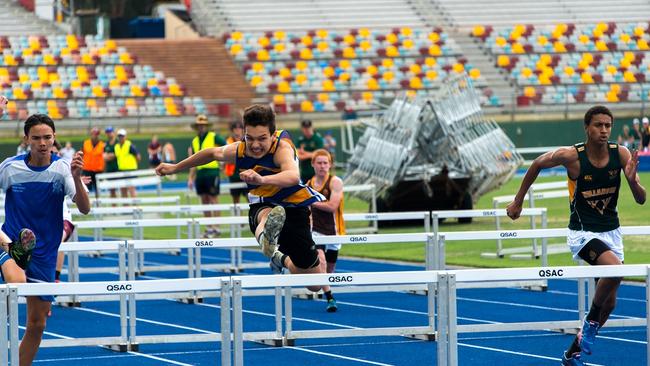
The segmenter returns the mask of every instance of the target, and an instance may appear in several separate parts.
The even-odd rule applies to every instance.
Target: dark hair
[[[244,110],[243,117],[244,126],[249,126],[253,127],[260,126],[266,126],[271,134],[275,133],[276,128],[275,123],[275,114],[273,110],[270,105],[262,104],[253,104],[248,107]]]
[[[237,128],[241,128],[243,129],[244,127],[242,122],[238,120],[236,120],[231,122],[229,128],[231,131]]]
[[[53,146],[58,150],[60,151],[62,149],[62,145],[57,141],[59,140],[54,140]]]
[[[301,127],[303,127],[307,128],[312,127],[312,121],[308,119],[305,119],[301,121]]]
[[[45,124],[49,126],[54,132],[56,132],[54,123],[52,119],[48,116],[44,114],[33,114],[25,120],[24,129],[24,133],[27,137],[31,128],[40,124]]]
[[[614,118],[612,113],[607,107],[600,105],[599,105],[591,107],[585,114],[584,119],[584,125],[587,126],[590,124],[593,117],[594,116],[598,114],[603,114],[608,115],[611,119],[613,124]]]

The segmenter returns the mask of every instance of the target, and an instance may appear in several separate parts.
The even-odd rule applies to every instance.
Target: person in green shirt
[[[301,127],[302,135],[298,140],[297,146],[298,150],[298,156],[300,163],[300,174],[302,182],[306,182],[313,177],[315,173],[311,163],[313,155],[313,151],[324,148],[324,139],[319,133],[315,133],[313,127],[311,120],[306,119],[301,121]]]
[[[118,171],[117,160],[115,154],[115,145],[117,144],[117,140],[113,126],[107,126],[105,129],[105,133],[108,139],[105,144],[104,151],[105,168],[104,172],[109,173]],[[109,189],[110,197],[115,198],[117,197],[117,190],[113,188]]]
[[[188,177],[188,187],[190,190],[194,187],[200,198],[202,204],[217,204],[220,191],[220,166],[218,161],[213,161],[206,164],[191,168]],[[195,154],[202,150],[226,145],[226,141],[219,135],[209,130],[209,124],[207,116],[203,115],[199,115],[192,127],[197,130],[197,135],[192,141],[190,148],[188,149],[189,155]],[[220,236],[219,227],[208,225],[203,237],[210,238]],[[203,212],[206,217],[218,216],[218,212],[207,211]]]

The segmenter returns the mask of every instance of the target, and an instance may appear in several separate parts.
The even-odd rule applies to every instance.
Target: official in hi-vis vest
[[[96,184],[96,174],[102,173],[105,168],[104,153],[105,143],[99,139],[100,131],[98,127],[93,127],[90,133],[91,137],[85,140],[84,140],[82,148],[83,156],[83,168],[82,175],[91,177],[91,181],[88,186],[89,190],[94,191],[96,198],[99,198],[99,193]]]
[[[138,168],[138,162],[140,161],[141,157],[134,144],[126,138],[127,133],[125,129],[119,129],[117,133],[118,141],[114,148],[114,151],[118,167],[118,171],[123,172],[137,170]],[[136,197],[136,191],[134,186],[120,188],[122,197]]]
[[[188,189],[195,187],[196,191],[200,198],[202,204],[217,204],[220,191],[220,166],[218,161],[213,161],[206,164],[190,169],[188,180]],[[192,126],[197,132],[197,136],[193,138],[189,151],[190,156],[202,150],[226,145],[226,141],[221,136],[210,130],[207,116],[203,115],[199,115]],[[217,237],[220,233],[217,226],[207,226],[204,236],[208,238],[212,238]],[[218,216],[218,212],[204,211],[206,217]]]

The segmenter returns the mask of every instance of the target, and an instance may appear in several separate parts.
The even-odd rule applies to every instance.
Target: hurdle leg
[[[290,346],[294,346],[295,342],[291,335],[292,329],[292,287],[284,287],[284,299],[285,321],[285,333],[283,339],[283,345]]]
[[[647,358],[646,366],[650,366],[650,267],[648,265],[646,275],[646,310],[646,360]]]
[[[233,314],[232,318],[233,330],[233,362],[235,366],[244,366],[243,353],[243,316],[241,280],[234,280],[232,284],[233,292],[232,300]]]
[[[437,365],[442,366],[447,365],[448,357],[447,333],[448,329],[448,317],[447,308],[448,302],[447,297],[448,293],[447,278],[447,273],[437,273],[438,292],[437,315],[437,331],[436,335],[437,347]]]
[[[8,329],[7,324],[0,326],[0,364],[5,365],[9,365],[9,354],[7,346],[9,339],[8,333]],[[7,320],[8,313],[7,303],[8,305],[8,295],[9,291],[7,286],[2,286],[0,289],[0,319],[4,319]]]
[[[220,310],[221,317],[220,321],[221,329],[220,331],[221,335],[221,365],[227,366],[231,365],[231,326],[230,303],[230,296],[231,288],[229,280],[221,280],[220,297]]]

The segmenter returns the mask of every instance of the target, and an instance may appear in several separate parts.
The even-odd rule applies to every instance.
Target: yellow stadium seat
[[[173,105],[174,103],[174,99],[170,97],[166,97],[163,99],[163,103],[166,105]]]
[[[549,42],[547,37],[542,35],[541,35],[537,37],[537,44],[541,46],[545,46]]]
[[[564,66],[564,71],[565,75],[569,76],[573,76],[575,74],[575,70],[574,68],[570,66],[566,66],[565,68]]]
[[[382,75],[382,79],[388,82],[392,81],[394,78],[394,73],[391,71],[385,71]]]
[[[241,44],[237,43],[235,43],[231,45],[229,52],[232,55],[236,55],[242,52],[243,48]]]
[[[24,92],[22,88],[13,88],[13,93],[14,99],[23,100],[27,99],[27,97]]]
[[[549,76],[544,74],[540,74],[538,78],[539,83],[542,85],[549,85],[552,83]]]
[[[567,52],[566,48],[563,42],[559,41],[555,41],[553,44],[553,47],[554,51],[560,53]]]
[[[250,84],[252,87],[256,87],[262,83],[263,81],[263,77],[260,75],[254,75],[251,79]]]
[[[606,42],[602,40],[598,40],[595,45],[597,50],[600,51],[608,51],[608,48]]]
[[[590,41],[590,37],[584,34],[580,34],[578,38],[579,42],[583,44],[588,44]]]
[[[471,78],[475,80],[478,79],[481,75],[481,73],[479,69],[477,68],[472,68],[469,72],[470,79]]]
[[[377,67],[373,65],[369,65],[366,69],[366,73],[369,75],[374,77],[378,72]]]
[[[619,101],[619,99],[617,93],[610,90],[606,93],[606,97],[607,101],[611,103],[615,103]]]
[[[86,103],[87,107],[92,108],[97,106],[96,100],[94,99],[87,99]]]
[[[629,71],[625,71],[623,74],[623,77],[625,81],[629,83],[633,83],[637,82],[637,80],[633,72]]]
[[[521,69],[521,75],[527,78],[528,78],[533,75],[533,71],[529,68],[527,67],[525,67]]]
[[[19,77],[19,82],[21,83],[25,83],[29,81],[30,79],[29,75],[27,74],[20,74]]]
[[[319,41],[317,45],[317,49],[322,52],[324,52],[328,50],[329,48],[329,43],[324,41]]]
[[[432,70],[428,70],[425,74],[425,77],[431,81],[433,81],[437,79],[438,75],[436,71]]]
[[[339,67],[343,69],[347,69],[351,67],[351,62],[348,60],[340,60],[339,63]]]
[[[531,98],[535,97],[536,95],[536,89],[533,87],[529,86],[524,88],[524,96]]]
[[[128,53],[122,53],[119,55],[119,59],[121,63],[126,64],[133,64],[134,62],[130,54]]]
[[[274,38],[281,41],[286,39],[286,32],[282,31],[274,31],[273,34],[273,38]]]
[[[311,36],[307,35],[301,37],[301,43],[306,46],[309,46],[313,44],[313,40]]]
[[[295,81],[299,84],[303,84],[307,81],[307,77],[306,75],[301,73],[302,74],[297,74],[296,77]]]
[[[145,95],[139,85],[131,85],[130,89],[131,93],[131,95],[135,97],[140,97]]]
[[[302,112],[313,112],[314,110],[314,108],[312,102],[309,100],[305,100],[301,102],[300,107]]]
[[[329,101],[329,94],[327,93],[320,93],[317,95],[317,99],[321,102],[325,102]]]
[[[439,46],[434,44],[429,47],[429,55],[434,56],[441,56],[442,54],[442,52]]]
[[[13,101],[9,101],[7,105],[7,108],[10,113],[14,113],[17,112],[17,103]]]
[[[279,76],[283,77],[281,78],[286,78],[290,76],[291,76],[291,70],[289,69],[290,68],[284,67],[279,70]]]
[[[423,86],[421,79],[418,77],[412,77],[411,79],[410,77],[409,84],[410,88],[415,89],[421,89]]]
[[[230,37],[232,39],[235,41],[239,41],[243,39],[243,33],[238,31],[234,32],[233,32]]]
[[[631,65],[631,61],[627,59],[624,58],[620,60],[620,67],[628,69]]]
[[[585,69],[589,68],[590,62],[584,59],[581,59],[578,63],[578,68]]]
[[[594,80],[592,75],[591,74],[591,73],[584,71],[581,75],[581,79],[583,83],[592,84],[594,83]]]
[[[180,113],[178,110],[178,109],[175,104],[169,104],[165,106],[167,111],[167,115],[173,116],[177,116],[181,114]]]
[[[409,66],[409,71],[414,74],[417,74],[421,72],[421,68],[419,64],[415,63]]]
[[[172,84],[170,85],[169,86],[169,91],[170,95],[177,96],[183,96],[184,94],[182,90],[178,84]]]
[[[22,57],[32,56],[33,54],[33,50],[28,48],[22,50]]]
[[[413,90],[407,90],[406,92],[406,96],[410,98],[414,98],[417,94],[417,92]]]
[[[4,55],[4,62],[5,66],[18,66],[18,64],[13,55]]]
[[[358,32],[359,36],[366,38],[370,37],[371,33],[369,29],[367,28],[360,28]]]
[[[505,67],[509,65],[510,65],[510,60],[509,56],[505,55],[499,55],[497,58],[497,65],[500,67]]]
[[[603,30],[596,27],[592,32],[592,34],[594,37],[599,38],[603,36],[604,32]]]
[[[263,73],[264,71],[264,64],[260,62],[256,62],[252,64],[251,69],[256,73]]]
[[[42,83],[39,81],[32,81],[31,85],[31,89],[34,90],[41,90],[42,88]]]
[[[300,50],[300,58],[304,60],[309,60],[313,59],[313,55],[312,51],[308,48],[305,48]]]
[[[428,34],[428,38],[430,42],[435,43],[439,41],[440,40],[440,36],[439,33],[435,32],[431,32]]]
[[[58,99],[62,99],[66,98],[66,94],[64,93],[63,88],[59,87],[55,87],[53,91],[53,94],[54,98]]]
[[[373,93],[369,92],[363,92],[362,94],[362,98],[365,102],[370,103],[373,101],[374,97]]]
[[[332,80],[328,79],[324,79],[322,83],[322,90],[325,91],[336,91],[336,88]]]
[[[369,78],[366,84],[368,90],[377,90],[379,89],[379,85],[376,79],[372,78],[370,78],[370,80]]]
[[[73,89],[73,90],[81,88],[81,82],[78,80],[72,80],[71,83],[71,89]]]
[[[95,60],[93,58],[90,54],[83,54],[82,57],[82,64],[90,65],[95,64]]]
[[[512,45],[512,53],[517,54],[522,54],[526,53],[526,52],[522,44],[518,42],[514,42]]]
[[[408,37],[410,37],[411,36],[413,32],[411,28],[409,27],[402,27],[400,30],[400,32],[403,36]]]
[[[51,54],[44,54],[43,56],[44,64],[47,65],[56,65],[57,63],[53,55]]]
[[[257,42],[260,47],[266,47],[270,44],[270,40],[266,37],[264,36],[262,36],[258,38]]]
[[[621,89],[621,86],[618,84],[611,84],[610,86],[610,90],[616,93],[620,93]]]
[[[472,35],[475,37],[480,37],[484,35],[485,33],[485,27],[481,25],[476,25],[478,26],[474,26],[472,30]]]
[[[350,34],[347,34],[343,37],[343,41],[346,45],[350,45],[356,42],[356,38],[354,35]]]
[[[386,56],[391,57],[398,57],[400,54],[398,48],[394,46],[388,46],[386,49]]]
[[[307,70],[308,64],[307,62],[303,61],[297,61],[295,66],[296,70],[303,71]]]
[[[278,53],[283,53],[286,48],[285,44],[280,42],[273,45],[273,50]]]
[[[353,59],[357,57],[355,49],[351,47],[345,47],[343,50],[343,54],[342,54],[344,58]]]
[[[49,74],[47,70],[47,68],[41,66],[37,68],[37,74],[40,81],[47,82],[49,79]]]
[[[289,83],[285,81],[280,81],[282,82],[279,82],[277,87],[278,92],[283,93],[287,93],[291,92],[291,88]]]
[[[457,73],[461,73],[465,71],[464,66],[462,63],[456,63],[452,65],[452,70]]]
[[[619,37],[620,41],[624,43],[629,43],[631,40],[631,36],[629,34],[625,33],[621,33]]]
[[[323,74],[324,76],[330,78],[328,77],[334,76],[335,72],[334,68],[328,66],[323,69]]]
[[[398,38],[394,33],[388,33],[386,36],[386,41],[391,44],[393,44],[397,43],[399,39]]]
[[[328,37],[328,31],[324,29],[320,29],[316,31],[316,34],[319,38],[324,39]]]
[[[412,49],[414,46],[414,41],[411,39],[405,39],[402,44],[403,47],[407,49]]]
[[[281,94],[277,94],[273,96],[273,103],[276,104],[284,104],[285,102],[285,96]]]
[[[496,45],[500,47],[504,47],[508,42],[507,41],[504,37],[496,37],[495,42]]]
[[[432,57],[428,57],[426,58],[425,58],[424,62],[426,66],[431,67],[435,66],[437,63],[436,59]]]
[[[359,43],[359,48],[360,48],[364,51],[369,51],[372,47],[372,46],[371,42],[367,40],[364,40]]]
[[[117,49],[117,45],[115,40],[109,39],[110,40],[106,40],[105,44],[105,48],[109,50],[115,50]]]
[[[639,50],[646,50],[650,49],[649,45],[647,40],[641,38],[637,40],[637,46]]]
[[[339,80],[343,82],[348,82],[350,80],[351,76],[350,74],[346,72],[343,72],[339,74]]]
[[[151,78],[147,80],[147,87],[150,88],[158,85],[158,80],[155,78]]]
[[[392,68],[394,65],[394,63],[392,59],[382,59],[382,66],[385,68]]]
[[[257,52],[257,60],[262,61],[266,61],[270,60],[270,56],[269,52],[265,49],[259,49]]]
[[[106,96],[104,92],[103,91],[101,86],[93,86],[92,88],[92,92],[93,96],[100,98],[104,98]]]
[[[70,34],[66,36],[66,41],[68,48],[73,49],[78,49],[78,42],[76,36]]]

